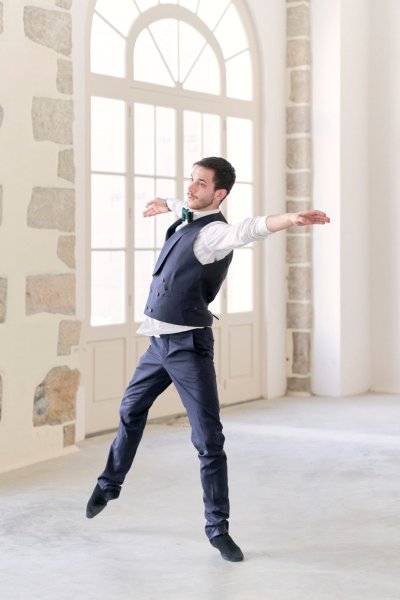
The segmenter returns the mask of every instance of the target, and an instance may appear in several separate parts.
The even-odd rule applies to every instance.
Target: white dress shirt
[[[260,217],[248,218],[238,223],[230,224],[219,221],[209,223],[201,229],[195,239],[193,246],[194,254],[201,264],[207,264],[221,260],[236,248],[242,247],[254,241],[261,241],[271,234],[266,225],[266,216]],[[162,334],[171,334],[193,329],[197,327],[173,324],[164,322],[145,316],[144,320],[136,333],[158,337]],[[180,217],[183,207],[187,207],[187,202],[177,199],[167,199],[166,204],[170,211],[174,212]],[[193,220],[220,212],[218,209],[210,211],[193,211]],[[176,228],[184,227],[188,224],[184,222]]]

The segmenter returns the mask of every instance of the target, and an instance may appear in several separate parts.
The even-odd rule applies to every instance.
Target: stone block
[[[305,4],[299,4],[301,5],[287,8],[287,37],[310,36],[309,16],[309,7]]]
[[[29,227],[41,229],[57,229],[64,232],[73,232],[75,229],[75,190],[67,188],[44,188],[38,187],[33,189],[27,215],[27,223]]]
[[[60,236],[58,242],[57,251],[57,255],[67,266],[71,268],[75,268],[75,236]]]
[[[68,60],[62,59],[58,59],[57,63],[58,67],[57,72],[57,88],[60,93],[69,94],[73,94],[73,73],[72,62]]]
[[[0,34],[3,33],[3,2],[0,2]]]
[[[68,424],[63,427],[63,446],[66,447],[70,446],[75,444],[75,424]]]
[[[80,374],[77,369],[71,370],[68,366],[54,367],[46,376],[44,380],[37,386],[34,396],[33,409],[33,426],[50,425],[56,425],[75,420],[76,408],[76,396],[80,378]]]
[[[3,211],[3,186],[0,186],[0,227],[2,223]]]
[[[287,191],[287,195],[292,197],[296,197],[307,198],[311,196],[311,184],[312,180],[310,172],[304,171],[305,172],[292,173],[288,173],[286,177]]]
[[[287,263],[291,264],[294,263],[307,263],[311,262],[311,236],[299,235],[287,235]]]
[[[288,200],[286,203],[286,208],[287,212],[300,212],[310,210],[312,209],[311,200]],[[302,234],[302,228],[290,228],[292,232],[299,235]]]
[[[311,169],[311,139],[308,137],[303,137],[301,138],[292,138],[287,140],[287,166],[291,169]]]
[[[300,301],[311,300],[311,268],[308,266],[295,266],[289,267],[288,278],[288,300],[293,301]]]
[[[71,346],[78,346],[80,338],[81,326],[82,325],[80,321],[62,320],[59,325],[57,355],[71,355]]]
[[[34,42],[50,48],[61,54],[68,56],[71,54],[72,44],[72,36],[71,17],[69,13],[63,12],[56,10],[49,10],[33,6],[26,6],[24,9],[24,23],[25,35]]]
[[[28,276],[26,282],[26,314],[31,315],[42,312],[53,313],[59,313],[69,315],[75,315],[75,274],[58,274],[56,275],[42,275]]]
[[[33,136],[36,141],[51,141],[59,144],[68,145],[73,145],[73,104],[72,100],[68,100],[34,97],[32,104],[32,118]]]
[[[71,182],[74,183],[75,179],[74,153],[72,149],[67,149],[59,152],[58,159],[58,176]]]
[[[0,127],[2,126],[4,117],[4,110],[2,106],[0,104]]]
[[[287,329],[310,329],[312,325],[312,306],[310,302],[287,302]]]
[[[55,5],[61,8],[63,8],[68,10],[71,8],[72,4],[72,0],[56,0]]]
[[[0,420],[1,422],[2,412],[2,403],[3,391],[3,387],[2,378],[0,374]]]
[[[310,377],[289,377],[287,380],[287,394],[294,393],[307,394],[308,396],[311,392],[311,382]]]
[[[7,307],[7,283],[8,283],[6,278],[0,278],[0,323],[4,323],[6,321]]]
[[[311,122],[310,115],[310,106],[295,106],[293,107],[288,107],[286,113],[286,130],[288,134],[305,133],[310,133]]]
[[[296,67],[310,65],[311,57],[310,48],[310,44],[309,40],[305,39],[295,39],[293,40],[288,40],[287,44],[286,63],[288,68],[294,68]]]
[[[292,332],[293,344],[293,365],[292,370],[294,375],[305,375],[309,374],[311,369],[310,360],[311,337],[309,332]]]
[[[303,70],[297,69],[299,70],[293,70],[290,74],[290,93],[289,97],[292,102],[297,103],[311,103],[311,74],[309,70],[301,69]]]

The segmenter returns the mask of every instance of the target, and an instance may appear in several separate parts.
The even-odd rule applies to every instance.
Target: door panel
[[[87,434],[113,429],[117,427],[119,419],[119,408],[122,396],[127,383],[127,371],[126,367],[127,349],[127,343],[125,338],[100,340],[88,342],[86,346],[87,358],[87,372],[91,375],[88,379],[86,410],[86,430]]]
[[[229,343],[228,347],[229,365],[229,379],[235,379],[247,377],[251,378],[253,375],[253,365],[254,361],[253,356],[253,328],[252,324],[243,324],[229,327]]]

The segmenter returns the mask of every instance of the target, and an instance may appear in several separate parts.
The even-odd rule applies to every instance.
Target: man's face
[[[187,193],[188,207],[193,210],[204,211],[218,209],[220,202],[226,195],[226,190],[214,190],[214,171],[197,165],[194,168],[191,177],[191,181],[188,187]]]

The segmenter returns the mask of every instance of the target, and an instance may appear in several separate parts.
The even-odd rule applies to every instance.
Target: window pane
[[[125,172],[125,104],[123,101],[104,98],[92,97],[92,110],[91,133],[92,142],[91,146],[92,166],[92,171],[118,172],[121,173]]]
[[[141,32],[136,42],[134,50],[134,79],[140,81],[173,87],[175,83],[171,77],[166,66],[147,29]]]
[[[150,105],[138,104],[134,104],[134,168],[136,174],[151,175],[155,175],[155,152],[154,111],[154,107]]]
[[[238,181],[252,181],[253,146],[252,143],[252,121],[245,119],[241,119],[228,117],[227,122],[227,157],[234,167],[236,171]]]
[[[125,251],[92,251],[91,303],[91,322],[92,326],[117,324],[125,321]]]
[[[176,134],[175,117],[175,110],[158,106],[156,109],[156,175],[174,176],[176,171],[175,150],[175,138]]]
[[[91,41],[91,72],[118,77],[124,77],[125,73],[125,40],[119,35],[98,16],[94,15],[92,20]]]
[[[125,177],[120,176],[102,175],[92,175],[91,231],[92,242],[92,247],[102,248],[125,247]]]
[[[226,62],[227,86],[227,96],[245,100],[252,100],[252,70],[249,50],[246,51],[227,61]]]
[[[161,178],[156,180],[156,196],[163,198],[176,198],[176,185],[175,180],[171,179],[165,179]]]
[[[148,248],[153,248],[155,241],[155,217],[143,217],[143,211],[147,202],[154,198],[154,180],[151,178],[144,178],[136,177],[135,182],[134,222],[135,247]]]
[[[245,219],[253,216],[253,187],[249,184],[244,184],[237,183],[234,186],[227,200],[228,221],[231,223],[236,223]]]
[[[174,80],[178,80],[178,21],[175,19],[162,19],[151,24],[149,28],[154,37],[156,43],[168,66]]]
[[[184,111],[184,147],[183,151],[184,155],[184,174],[186,178],[191,174],[194,162],[195,162],[201,158],[202,142],[201,135],[202,131],[201,114],[197,112],[188,111]]]
[[[148,296],[150,283],[151,283],[152,275],[155,263],[155,255],[154,251],[135,251],[135,273],[134,296],[134,318],[136,322],[142,321],[146,301]]]
[[[123,34],[127,35],[132,24],[139,14],[138,10],[132,0],[114,0],[111,2],[108,0],[97,0],[95,10],[105,18],[117,29]]]
[[[195,13],[197,8],[198,2],[198,0],[178,0],[178,4],[181,6],[182,6]]]
[[[158,4],[158,0],[135,0],[136,3],[140,11],[143,12],[152,7]]]
[[[253,250],[248,249],[236,249],[233,258],[228,275],[228,283],[227,304],[228,312],[232,313],[249,312],[253,310]]]
[[[186,23],[179,21],[179,81],[182,82],[188,74],[195,61],[206,44],[205,38],[194,28]]]
[[[200,0],[198,9],[197,14],[207,25],[211,30],[213,30],[230,1],[231,0],[220,0],[217,2],[214,0]]]
[[[249,47],[248,46],[247,37],[241,20],[236,8],[231,4],[221,21],[215,30],[215,35],[221,47],[224,57],[228,58]]]
[[[203,114],[203,140],[202,157],[211,156],[220,156],[221,152],[221,138],[220,134],[221,126],[221,121],[220,116],[208,114]]]
[[[156,247],[161,248],[165,240],[165,235],[168,228],[176,219],[175,213],[166,213],[155,218],[156,234]],[[156,183],[156,196],[163,198],[172,198],[176,197],[176,185],[174,180],[158,179]]]
[[[195,91],[212,94],[220,94],[220,72],[217,59],[211,47],[207,45],[192,70],[183,84],[183,88]]]

